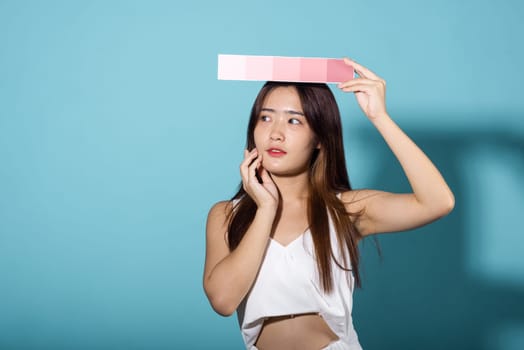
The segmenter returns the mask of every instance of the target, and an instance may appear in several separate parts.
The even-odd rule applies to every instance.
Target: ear
[[[320,150],[321,149],[321,145],[320,142],[318,142],[315,148],[315,149]]]

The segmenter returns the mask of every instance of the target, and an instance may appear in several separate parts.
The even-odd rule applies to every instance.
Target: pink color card
[[[247,80],[270,81],[310,82],[333,83],[337,83],[349,80],[354,78],[354,70],[352,66],[346,65],[342,59],[324,58],[289,57],[273,56],[257,56],[235,55],[228,55],[218,54],[218,80]]]

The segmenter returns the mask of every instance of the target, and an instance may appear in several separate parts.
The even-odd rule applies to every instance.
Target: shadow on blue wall
[[[470,238],[474,240],[476,232],[471,232],[471,220],[486,220],[481,214],[475,217],[471,215],[478,203],[473,202],[477,196],[469,192],[467,181],[476,174],[468,174],[464,167],[464,156],[478,148],[488,148],[499,154],[519,154],[520,163],[507,164],[519,174],[523,174],[524,165],[524,136],[511,129],[462,130],[450,133],[425,127],[404,129],[436,164],[442,171],[456,197],[456,205],[454,211],[446,217],[427,226],[406,233],[378,236],[383,258],[379,258],[374,244],[369,240],[362,242],[363,268],[363,289],[356,291],[353,315],[356,328],[364,349],[440,349],[507,349],[523,343],[522,325],[524,321],[524,289],[523,276],[515,275],[515,283],[476,276],[467,262],[473,248]],[[366,153],[372,154],[381,165],[370,180],[370,187],[399,192],[408,191],[409,187],[395,158],[379,139],[378,132],[369,128],[358,132],[367,146]],[[517,324],[518,339],[504,339],[505,335]],[[503,186],[503,184],[489,184],[493,186]],[[491,217],[490,220],[505,220]],[[491,203],[500,206],[504,203]]]

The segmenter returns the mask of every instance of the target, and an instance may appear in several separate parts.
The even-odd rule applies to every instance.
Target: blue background
[[[205,219],[212,203],[230,197],[236,189],[249,109],[262,82],[216,81],[217,53],[333,57],[350,56],[388,80],[388,107],[391,115],[437,164],[456,194],[456,208],[447,218],[412,232],[378,237],[383,253],[379,259],[372,239],[362,243],[364,288],[355,293],[354,322],[364,349],[524,349],[524,266],[522,216],[524,212],[524,48],[522,44],[524,5],[519,1],[303,1],[0,1],[0,349],[242,349],[236,317],[223,318],[212,311],[200,285],[205,251]],[[409,188],[395,159],[357,106],[353,96],[335,92],[344,117],[345,138],[350,177],[355,188],[368,187],[401,192]]]

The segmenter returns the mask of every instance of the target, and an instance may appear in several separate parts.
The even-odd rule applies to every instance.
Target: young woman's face
[[[263,167],[274,175],[287,176],[296,175],[307,171],[313,151],[318,146],[314,134],[309,125],[304,114],[298,93],[294,87],[278,87],[271,91],[266,97],[254,131],[254,138],[256,147],[263,160]]]

